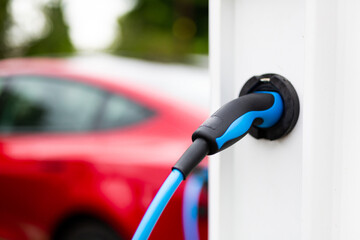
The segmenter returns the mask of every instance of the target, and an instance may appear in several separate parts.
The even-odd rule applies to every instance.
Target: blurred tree
[[[8,11],[8,8],[10,0],[0,0],[0,58],[4,58],[7,56],[8,52],[8,46],[6,42],[6,33],[10,24],[10,19],[11,21],[10,15]]]
[[[124,16],[118,19],[118,35],[110,49],[116,54],[161,61],[186,61],[189,54],[208,54],[208,0],[176,0],[172,1],[166,0],[138,0],[134,9]]]
[[[62,54],[70,54],[75,52],[75,49],[71,41],[69,34],[69,29],[64,19],[62,5],[62,0],[56,0],[47,4],[43,7],[43,11],[46,18],[46,26],[43,35],[40,39],[32,40],[28,43],[25,49],[24,54],[26,56]]]
[[[44,5],[42,10],[45,16],[46,22],[46,26],[40,36],[31,39],[19,46],[13,47],[8,43],[7,34],[8,31],[12,25],[12,17],[17,17],[10,14],[9,7],[12,0],[0,0],[0,58],[27,56],[43,55],[66,54],[70,54],[75,52],[75,49],[70,39],[68,27],[64,19],[61,0],[54,0],[49,2]]]

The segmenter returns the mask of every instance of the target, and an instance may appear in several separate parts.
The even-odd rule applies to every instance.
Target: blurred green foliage
[[[6,37],[8,31],[13,23],[12,21],[12,17],[9,11],[9,5],[12,0],[0,0],[0,58],[27,56],[49,55],[68,54],[74,53],[75,49],[70,39],[68,27],[64,19],[61,0],[55,0],[50,2],[43,6],[42,10],[46,20],[45,27],[40,35],[34,38],[29,39],[20,45],[15,47],[11,45]]]
[[[71,41],[69,34],[69,29],[64,19],[62,7],[61,0],[53,2],[44,6],[43,11],[46,18],[46,26],[44,30],[43,37],[39,38],[40,39],[31,40],[25,48],[24,55],[27,56],[45,55],[52,54],[50,55],[63,54],[70,54],[75,52],[75,49]]]
[[[189,60],[189,55],[194,54],[208,54],[208,0],[133,0],[137,2],[134,8],[128,13],[118,19],[117,37],[109,48],[110,52],[119,55],[127,56],[160,61],[170,61],[185,62]],[[69,27],[64,18],[62,0],[52,0],[44,4],[41,10],[45,17],[46,21],[45,26],[41,33],[36,36],[32,36],[24,39],[23,43],[14,46],[7,35],[14,23],[13,18],[17,16],[11,16],[10,8],[11,0],[0,0],[0,58],[26,56],[53,55],[68,55],[76,52],[69,35]]]
[[[208,54],[208,0],[138,0],[134,9],[124,16],[118,19],[118,36],[111,48],[114,53],[127,56],[162,61],[187,61],[189,54]]]
[[[10,0],[0,0],[0,58],[5,58],[8,54],[8,48],[6,42],[6,32],[9,27],[10,23],[10,16],[8,10],[8,8]]]

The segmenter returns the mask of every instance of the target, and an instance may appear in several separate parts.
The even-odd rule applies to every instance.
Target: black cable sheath
[[[201,161],[208,153],[209,152],[209,148],[208,144],[205,140],[201,138],[197,138],[183,154],[173,167],[172,169],[176,169],[180,171],[183,175],[185,180],[188,175]]]

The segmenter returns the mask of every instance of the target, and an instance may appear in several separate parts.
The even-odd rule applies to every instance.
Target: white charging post
[[[209,232],[210,240],[236,239],[247,240],[360,240],[360,156],[359,152],[360,120],[360,101],[358,96],[360,89],[360,1],[356,0],[210,0],[210,70],[212,81],[212,111],[237,96],[244,83],[252,76],[267,73],[277,73],[289,79],[297,90],[300,100],[300,117],[294,130],[286,137],[277,141],[259,140],[247,136],[231,148],[211,158],[209,170],[210,195]]]

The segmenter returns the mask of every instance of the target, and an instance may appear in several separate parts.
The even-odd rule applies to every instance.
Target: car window
[[[144,120],[152,116],[154,113],[153,111],[145,107],[126,98],[122,97],[118,95],[113,95],[111,94],[105,107],[99,126],[100,129],[116,128],[134,124]]]
[[[15,132],[42,132],[65,131],[87,131],[92,129],[99,109],[105,98],[105,92],[98,89],[84,84],[59,79],[36,76],[17,76],[10,79],[6,88],[2,94],[2,102],[0,108],[0,132],[10,133]]]

